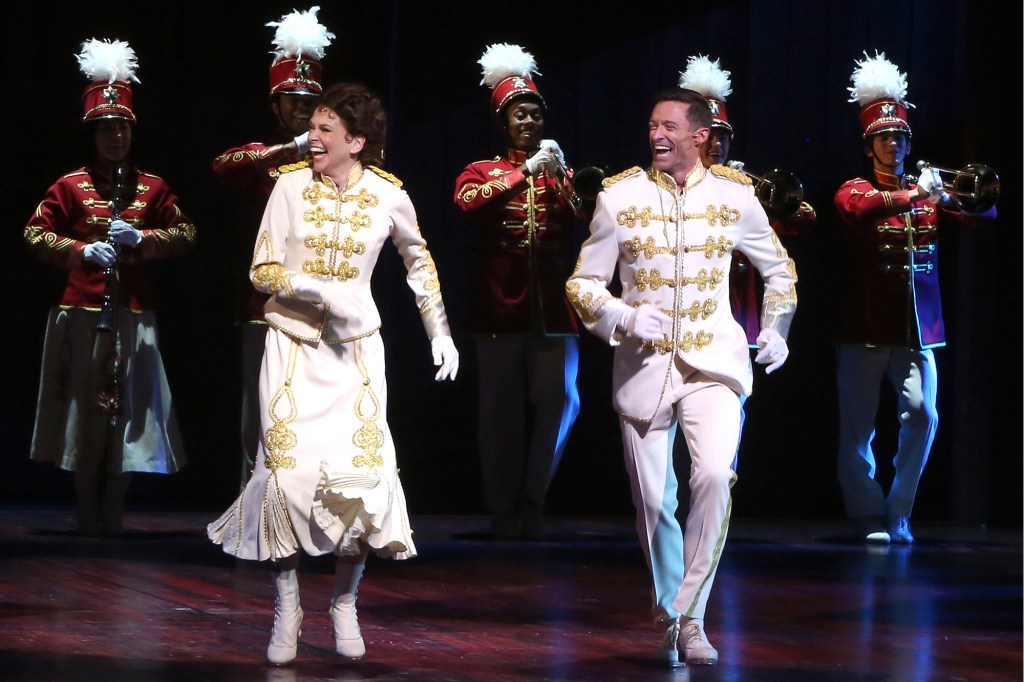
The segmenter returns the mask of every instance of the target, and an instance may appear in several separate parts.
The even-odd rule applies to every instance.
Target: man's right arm
[[[592,333],[613,346],[619,345],[625,334],[626,319],[633,311],[632,307],[609,292],[608,286],[615,271],[619,254],[615,217],[604,192],[598,195],[593,218],[590,225],[590,236],[583,245],[573,274],[566,284],[567,296],[586,328]]]

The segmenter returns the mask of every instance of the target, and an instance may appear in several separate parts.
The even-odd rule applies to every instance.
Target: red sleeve
[[[907,212],[911,209],[912,201],[915,190],[899,190],[893,191],[879,190],[865,180],[858,178],[846,183],[840,188],[835,197],[834,203],[843,221],[849,224],[860,224]]]
[[[70,185],[62,178],[48,189],[44,198],[37,207],[23,233],[29,250],[43,262],[70,270],[83,267],[84,261],[83,252],[86,242],[75,238],[74,234],[69,231],[70,226],[76,221],[70,214],[71,207],[75,205],[75,197]]]
[[[135,226],[142,232],[142,242],[138,248],[144,261],[185,253],[194,246],[196,235],[195,227],[191,221],[180,209],[177,198],[164,181],[153,175],[144,176],[140,174],[139,183],[151,184],[150,190],[143,195],[147,205],[142,214],[144,222]]]
[[[260,178],[275,161],[285,162],[283,150],[283,145],[268,146],[258,142],[255,142],[227,150],[215,158],[212,167],[213,172],[223,184],[233,187],[245,187],[257,182]]]
[[[503,174],[492,176],[488,172],[496,168],[496,165],[482,162],[468,165],[457,179],[454,198],[455,203],[464,211],[471,212],[485,209],[488,207],[502,205],[508,200],[508,194],[527,180],[525,174],[517,168]]]

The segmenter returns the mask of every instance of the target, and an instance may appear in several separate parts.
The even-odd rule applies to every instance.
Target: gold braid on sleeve
[[[288,280],[287,272],[283,265],[276,263],[264,263],[252,267],[252,278],[255,285],[262,289],[267,288],[272,292],[283,290],[290,292],[290,286]]]

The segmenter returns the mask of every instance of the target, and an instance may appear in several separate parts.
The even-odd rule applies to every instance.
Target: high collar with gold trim
[[[339,188],[333,178],[318,171],[314,171],[314,179],[324,184],[333,189],[340,189],[344,191],[358,183],[363,176],[364,170],[360,162],[356,161],[348,173],[345,187]]]
[[[899,190],[903,188],[903,176],[888,173],[875,169],[874,172],[877,183],[882,189],[891,191],[895,190]]]
[[[672,176],[656,168],[652,165],[647,171],[647,175],[650,180],[659,186],[674,193],[678,192],[679,187]],[[686,189],[691,189],[701,182],[706,177],[707,171],[703,164],[698,162],[694,167],[687,175],[682,187]]]
[[[513,148],[507,150],[505,157],[509,162],[516,166],[524,164],[529,155],[526,151]]]

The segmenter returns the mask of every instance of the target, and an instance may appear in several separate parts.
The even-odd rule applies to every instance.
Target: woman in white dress
[[[297,574],[299,549],[311,555],[337,554],[336,584],[330,610],[338,654],[355,659],[366,653],[355,613],[356,591],[369,552],[402,560],[416,555],[397,466],[394,445],[386,421],[387,391],[379,314],[371,295],[370,280],[381,247],[389,237],[402,257],[431,345],[437,380],[455,379],[459,357],[450,334],[434,264],[419,230],[413,205],[398,179],[382,170],[386,116],[380,98],[361,85],[342,83],[326,90],[309,123],[310,162],[281,176],[269,200],[257,239],[250,274],[254,287],[271,295],[265,309],[269,326],[260,377],[261,453],[247,487],[228,511],[207,528],[210,539],[236,558],[272,561],[275,592],[275,619],[267,657],[272,664],[286,664],[295,658],[301,620]]]

